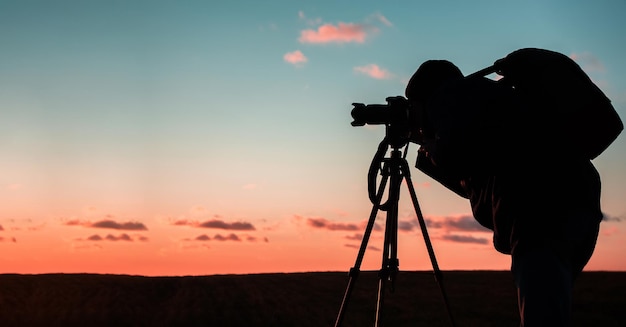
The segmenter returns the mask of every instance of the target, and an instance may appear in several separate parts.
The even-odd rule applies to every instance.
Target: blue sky
[[[403,95],[406,82],[420,63],[429,59],[448,59],[457,64],[466,75],[485,67],[512,51],[525,47],[542,47],[573,56],[612,100],[621,117],[626,116],[626,24],[623,19],[625,1],[392,1],[221,1],[0,1],[0,196],[9,203],[0,214],[3,240],[15,237],[7,226],[25,221],[54,226],[67,217],[86,219],[85,208],[98,208],[100,214],[122,221],[139,221],[156,226],[173,217],[188,217],[199,207],[204,214],[228,221],[251,221],[264,228],[274,239],[289,242],[289,228],[279,232],[272,226],[290,226],[313,252],[317,238],[303,232],[293,217],[314,217],[346,223],[363,221],[371,208],[366,192],[366,172],[383,132],[381,128],[350,127],[351,102],[382,103],[387,96]],[[626,142],[622,136],[606,153],[594,161],[603,177],[603,210],[613,219],[605,224],[606,239],[599,243],[599,252],[608,258],[626,243],[624,234]],[[468,204],[413,170],[424,213],[440,217],[469,214]],[[321,36],[322,27],[341,29],[342,25],[355,31],[351,38],[312,41],[305,36]],[[173,246],[153,232],[151,252]],[[321,263],[305,269],[331,269],[337,267]],[[408,158],[412,165],[416,148],[414,144]],[[327,232],[326,237],[338,239],[337,233]],[[405,216],[412,210],[406,198]],[[10,249],[0,242],[0,253]],[[475,245],[458,243],[457,249]]]

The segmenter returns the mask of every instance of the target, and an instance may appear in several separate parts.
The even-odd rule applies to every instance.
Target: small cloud
[[[171,225],[178,226],[183,226],[194,225],[198,223],[198,222],[185,219],[178,219],[180,220],[175,220],[171,222]]]
[[[310,227],[322,229],[326,229],[334,231],[352,231],[359,230],[359,226],[357,224],[349,223],[338,223],[332,222],[324,218],[308,218],[307,223]]]
[[[338,25],[326,24],[319,26],[317,30],[309,29],[302,31],[298,40],[302,43],[313,43],[317,44],[328,43],[348,43],[350,42],[363,43],[368,35],[368,33],[377,31],[377,28],[373,27],[366,27],[365,25],[353,23],[344,23],[340,22]]]
[[[235,241],[239,242],[242,240],[235,234],[231,233],[231,234],[224,236],[220,234],[216,234],[214,237],[214,240],[221,241]]]
[[[178,219],[170,222],[173,226],[189,226],[197,228],[211,228],[229,230],[241,230],[239,231],[248,230],[257,230],[251,223],[247,222],[231,222],[233,223],[226,222],[220,219],[214,219],[201,222],[193,220],[182,219]],[[219,217],[218,215],[214,217]]]
[[[189,242],[195,241],[199,242],[218,241],[233,241],[240,242],[244,241],[251,242],[255,242],[259,241],[257,237],[248,235],[242,236],[237,235],[233,233],[227,235],[217,234],[213,236],[215,237],[211,237],[205,234],[200,235],[192,239],[188,238],[183,239],[182,241]],[[263,240],[265,242],[269,242],[266,236]]]
[[[195,240],[200,241],[207,241],[211,240],[211,238],[205,234],[203,234],[201,235],[196,237]]]
[[[300,50],[296,50],[296,51],[286,53],[283,57],[284,60],[289,63],[295,65],[300,65],[305,63],[309,60],[308,59]]]
[[[113,241],[127,241],[131,242],[133,241],[131,237],[127,234],[122,234],[118,236],[115,236],[111,234],[108,234],[105,238],[106,240]]]
[[[346,239],[356,241],[361,241],[363,238],[363,234],[358,233],[354,233],[356,234],[350,235],[345,236]]]
[[[362,66],[354,67],[354,71],[368,76],[377,79],[388,79],[392,77],[393,76],[391,73],[375,64],[370,64]]]
[[[96,234],[91,236],[90,236],[86,239],[89,241],[102,241],[103,239],[102,237]]]
[[[446,223],[448,230],[457,231],[468,231],[487,232],[488,230],[484,227],[478,223],[474,217],[469,215],[465,215],[463,216],[446,219]]]
[[[82,221],[77,219],[63,221],[63,225],[68,226],[80,226],[94,228],[114,229],[119,230],[147,230],[147,227],[143,223],[139,222],[117,222],[113,220],[109,219],[102,220],[95,222],[86,221]],[[111,217],[109,214],[107,217]]]
[[[398,230],[401,231],[407,232],[411,231],[415,228],[417,227],[417,221],[413,222],[414,221],[409,221],[399,220],[398,223]]]
[[[344,246],[349,248],[360,249],[360,247],[359,245],[347,243],[348,244],[344,244]],[[381,249],[377,247],[373,246],[368,246],[367,249],[374,251],[381,251]]]
[[[353,231],[362,230],[366,229],[368,222],[367,220],[363,221],[359,223],[353,223],[333,222],[327,219],[319,217],[306,218],[302,216],[295,214],[291,218],[292,223],[300,227],[304,224],[309,227],[317,229],[325,229],[335,231]],[[383,229],[380,224],[375,222],[372,228],[373,231],[382,231]]]
[[[63,222],[64,225],[69,226],[74,226],[89,225],[89,223],[87,222],[83,222],[77,219],[71,219],[73,220],[68,220]]]
[[[394,25],[385,17],[385,16],[380,13],[375,13],[370,16],[371,18],[372,19],[381,23],[384,25],[390,27]]]
[[[251,242],[261,242],[268,243],[269,241],[267,237],[259,238],[255,236],[247,235],[246,234],[245,239],[246,241]]]
[[[116,222],[112,220],[103,220],[90,224],[89,227],[96,228],[104,228],[120,230],[147,230],[146,226],[142,223],[138,222],[126,222],[122,223]]]
[[[464,235],[446,234],[441,237],[441,239],[454,242],[465,243],[486,244],[490,243],[488,242],[490,241],[486,238],[480,238],[474,237],[470,235]]]
[[[208,228],[212,228],[230,230],[257,230],[251,223],[245,222],[238,222],[228,223],[221,220],[214,219],[200,223],[195,227]]]
[[[435,218],[431,217],[429,218],[425,218],[425,220],[427,227],[435,229],[442,229],[446,232],[455,231],[482,232],[490,232],[488,229],[480,225],[472,216],[468,215],[462,215],[460,216],[455,216],[439,217]]]
[[[603,221],[612,222],[620,222],[622,221],[622,217],[616,216],[610,216],[605,213],[603,213],[603,217],[602,219]]]
[[[0,226],[0,231],[3,231],[4,229],[1,224]]]
[[[118,235],[109,234],[104,237],[100,236],[101,235],[95,234],[90,236],[85,239],[76,239],[76,241],[89,241],[93,242],[110,241],[116,242],[117,241],[122,241],[133,242],[135,239],[134,239],[129,235],[125,233]],[[137,240],[144,242],[148,241],[148,238],[144,236],[140,235],[136,235],[136,241]]]

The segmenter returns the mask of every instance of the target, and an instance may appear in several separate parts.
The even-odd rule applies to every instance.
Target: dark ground
[[[0,275],[0,326],[266,326],[334,326],[348,280],[347,272],[313,273],[196,276],[182,277],[151,277],[116,275],[70,274],[18,275],[10,274]],[[481,326],[516,327],[518,323],[515,290],[510,272],[476,271],[443,271],[445,289],[457,327]],[[395,293],[386,293],[381,326],[451,326],[441,293],[432,272],[401,272],[397,279]],[[574,326],[626,326],[626,272],[584,272],[577,283],[574,301]],[[377,272],[362,272],[356,283],[347,308],[343,326],[373,326],[376,310]]]

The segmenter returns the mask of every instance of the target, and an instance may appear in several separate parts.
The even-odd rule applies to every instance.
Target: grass
[[[82,274],[0,275],[0,325],[5,326],[279,326],[334,326],[348,280],[347,272],[321,272],[313,273],[156,277]],[[481,326],[518,327],[516,296],[511,274],[503,271],[444,271],[444,285],[457,327]],[[432,272],[401,272],[396,281],[395,293],[386,292],[381,326],[450,326],[449,318],[439,289]],[[622,312],[626,305],[626,272],[584,272],[577,283],[574,301],[574,326],[626,326],[626,318]],[[357,280],[346,311],[343,326],[372,326],[375,318],[378,278],[376,272],[362,272]]]

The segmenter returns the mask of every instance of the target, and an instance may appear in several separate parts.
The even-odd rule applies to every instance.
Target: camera
[[[351,126],[377,125],[385,125],[388,139],[390,145],[396,147],[401,147],[407,144],[411,139],[411,123],[414,119],[411,108],[407,99],[401,96],[386,97],[387,104],[374,104],[352,103],[353,107],[351,114],[353,119]]]

